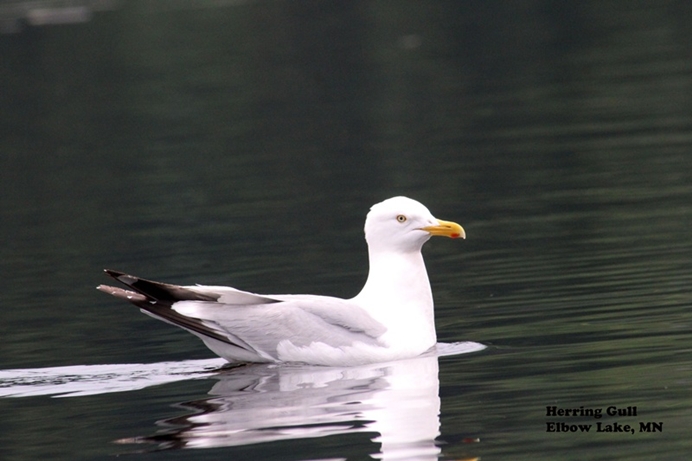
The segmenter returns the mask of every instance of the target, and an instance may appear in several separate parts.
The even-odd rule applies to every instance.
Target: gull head
[[[403,196],[388,199],[372,206],[365,223],[365,237],[371,251],[393,251],[404,252],[419,251],[424,243],[432,236],[445,236],[451,238],[465,238],[465,231],[460,225],[453,222],[440,220],[434,217],[428,209],[419,202]]]

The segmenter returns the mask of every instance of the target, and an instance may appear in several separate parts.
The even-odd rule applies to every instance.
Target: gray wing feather
[[[205,296],[211,297],[219,303],[223,304],[240,305],[257,305],[275,303],[279,301],[271,297],[240,290],[231,287],[219,286],[196,285],[194,286],[184,286],[180,288]]]
[[[149,315],[183,328],[201,337],[227,344],[264,357],[276,357],[278,344],[286,340],[299,347],[308,346],[312,343],[323,343],[332,347],[343,347],[361,343],[371,345],[379,345],[377,338],[386,332],[385,327],[352,301],[329,297],[309,295],[258,295],[229,287],[211,286],[180,286],[151,281],[117,271],[106,270],[107,274],[134,290],[130,291],[102,285],[99,289],[136,305]]]
[[[278,295],[273,298],[282,300],[288,303],[296,303],[298,307],[322,319],[330,324],[342,327],[354,332],[359,332],[371,337],[376,338],[385,333],[387,329],[379,322],[374,319],[363,309],[351,302],[341,299],[323,296],[303,295]]]
[[[278,345],[282,340],[288,340],[297,347],[309,346],[312,342],[320,342],[333,347],[343,347],[359,343],[378,345],[377,337],[385,332],[386,328],[367,314],[364,310],[348,301],[327,297],[295,295],[297,296],[271,296],[276,299],[284,298],[277,303],[251,306],[223,305],[212,302],[183,301],[174,305],[174,309],[184,315],[193,315],[210,328],[218,332],[224,331],[237,342],[245,343],[253,349],[275,356]]]

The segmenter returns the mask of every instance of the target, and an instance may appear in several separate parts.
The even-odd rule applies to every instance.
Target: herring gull
[[[432,236],[465,237],[465,232],[459,224],[436,219],[424,205],[410,198],[394,197],[372,206],[366,218],[364,229],[369,253],[369,274],[363,289],[354,298],[346,299],[315,295],[261,295],[223,286],[180,286],[151,281],[116,271],[106,270],[107,274],[127,286],[129,290],[103,285],[97,289],[135,304],[144,313],[187,330],[197,336],[216,354],[230,362],[299,362],[308,364],[332,366],[351,366],[416,357],[436,346],[432,292],[421,252],[423,244]]]

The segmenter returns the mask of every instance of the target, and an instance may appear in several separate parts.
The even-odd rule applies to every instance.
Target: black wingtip
[[[121,272],[108,269],[104,269],[107,275],[137,292],[145,296],[150,299],[163,302],[170,305],[175,302],[184,300],[205,301],[216,301],[219,296],[211,296],[196,292],[180,286],[163,283],[145,279]]]
[[[119,276],[126,275],[125,273],[109,269],[104,269],[104,272],[111,277],[117,280]]]
[[[135,291],[103,285],[96,288],[101,291],[132,303],[156,318],[171,323],[201,336],[211,338],[241,348],[247,347],[247,345],[239,345],[234,343],[227,337],[208,327],[200,320],[187,317],[170,308],[173,303],[184,300],[205,301],[216,301],[218,297],[198,293],[181,286],[172,285],[140,278],[121,272],[108,269],[104,269],[107,275]]]

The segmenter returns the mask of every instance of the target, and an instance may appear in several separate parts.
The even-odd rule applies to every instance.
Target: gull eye
[[[404,215],[398,215],[396,218],[399,223],[403,223],[407,221],[407,217]]]

